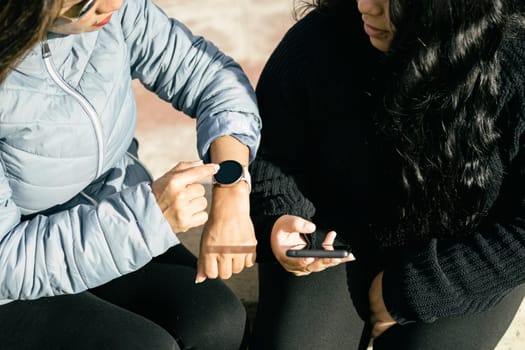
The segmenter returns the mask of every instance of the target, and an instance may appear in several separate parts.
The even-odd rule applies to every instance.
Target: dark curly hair
[[[46,31],[58,13],[62,2],[61,0],[0,0],[0,85],[4,80],[9,72],[31,47],[40,39],[45,35]]]
[[[517,1],[501,0],[390,0],[390,17],[396,33],[387,56],[388,68],[392,74],[384,95],[384,113],[378,113],[378,127],[394,146],[399,156],[400,164],[399,172],[402,190],[398,213],[400,220],[398,227],[389,232],[405,233],[413,238],[447,237],[467,234],[478,224],[487,210],[484,194],[488,189],[499,185],[503,171],[499,157],[497,144],[500,137],[496,122],[501,84],[501,73],[499,49],[507,27],[519,5]]]
[[[518,14],[523,16],[524,0],[390,0],[390,17],[396,33],[385,58],[387,81],[377,94],[379,109],[375,116],[379,137],[394,150],[396,161],[389,165],[396,168],[400,191],[393,201],[398,208],[391,223],[377,224],[382,241],[402,243],[406,238],[423,239],[469,234],[488,210],[484,198],[485,191],[501,181],[502,170],[497,147],[500,136],[496,123],[501,85],[499,48],[506,31]],[[302,14],[313,8],[321,9],[342,6],[345,0],[298,0],[296,8]]]

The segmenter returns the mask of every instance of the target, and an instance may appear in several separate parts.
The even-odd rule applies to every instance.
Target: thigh
[[[351,302],[346,282],[345,266],[342,265],[302,277],[297,277],[286,271],[279,264],[259,264],[259,300],[250,349],[270,349],[274,350],[291,349],[356,349],[359,342],[363,323],[356,313]]]
[[[81,294],[44,298],[32,301],[18,301],[0,306],[0,348],[4,350],[39,350],[43,349],[64,350],[90,350],[94,349],[103,350],[134,350],[153,349],[174,350],[179,349],[173,337],[161,327],[142,317],[100,299],[90,293],[86,292]]]
[[[121,277],[102,286],[91,290],[94,294],[117,305],[141,315],[160,325],[175,337],[181,348],[202,349],[238,349],[243,341],[246,327],[246,311],[237,296],[220,280],[209,280],[195,285],[196,268],[185,263],[188,257],[182,257],[184,263],[180,264],[176,253],[183,250],[171,250],[168,256],[159,258],[137,271]]]
[[[197,259],[193,253],[189,250],[182,244],[179,244],[169,249],[163,254],[154,258],[153,261],[156,262],[170,264],[175,265],[188,266],[186,267],[196,268],[197,264]]]
[[[515,289],[493,308],[484,312],[455,318],[442,319],[432,323],[416,323],[392,327],[374,341],[374,350],[396,349],[418,349],[433,350],[452,349],[473,350],[494,349],[510,325],[525,295],[525,285]]]

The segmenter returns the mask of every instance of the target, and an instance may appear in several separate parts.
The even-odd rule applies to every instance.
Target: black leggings
[[[355,310],[348,290],[346,268],[342,265],[303,277],[297,277],[287,272],[279,264],[259,264],[259,301],[250,350],[269,349],[275,350],[344,349],[358,349],[364,323]],[[512,321],[525,294],[525,286],[520,286],[507,295],[496,307],[481,313],[456,318],[444,319],[428,324],[416,323],[392,327],[375,340],[373,346],[374,350],[396,349],[411,350],[437,350],[450,349],[473,350],[494,349]]]
[[[143,350],[212,349],[235,350],[241,348],[245,338],[246,314],[243,304],[221,280],[208,280],[201,284],[195,285],[196,259],[183,245],[178,245],[137,271],[114,280],[102,286],[81,294],[43,298],[32,301],[18,301],[0,306],[0,350],[31,350],[35,349],[72,350],[94,349],[99,350]]]

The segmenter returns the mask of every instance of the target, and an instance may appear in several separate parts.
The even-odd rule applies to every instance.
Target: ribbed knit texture
[[[252,186],[256,186],[258,189],[252,192],[251,201],[258,204],[255,209],[257,213],[254,217],[254,224],[258,232],[266,234],[258,235],[258,244],[257,257],[258,261],[270,261],[274,259],[270,247],[270,234],[274,221],[283,214],[296,215],[307,219],[311,219],[315,213],[315,209],[311,202],[306,199],[298,189],[293,179],[284,175],[278,168],[262,160],[253,162],[250,172],[257,174],[256,183],[252,182]]]
[[[393,265],[386,268],[383,280],[384,298],[388,309],[399,322],[407,322],[413,320],[432,321],[439,318],[483,311],[494,305],[512,288],[525,281],[525,156],[523,134],[525,127],[525,31],[521,29],[509,34],[500,52],[502,59],[502,89],[500,105],[502,116],[498,123],[503,128],[500,146],[500,153],[503,163],[508,166],[498,198],[488,198],[488,202],[496,201],[491,211],[474,236],[457,242],[434,240],[429,244],[417,250],[408,249],[401,254],[402,258]],[[487,193],[494,195],[490,188]]]
[[[259,80],[257,94],[263,122],[262,141],[258,159],[252,164],[252,214],[259,242],[258,258],[262,261],[271,258],[269,236],[274,220],[282,214],[294,214],[310,219],[323,228],[336,230],[340,236],[352,244],[356,258],[378,263],[370,268],[371,274],[384,269],[383,294],[388,310],[400,324],[415,321],[431,322],[439,318],[483,311],[497,303],[509,290],[525,281],[525,144],[523,134],[525,127],[525,30],[518,29],[506,40],[501,50],[503,86],[498,123],[501,129],[500,157],[505,173],[501,188],[487,190],[487,203],[494,203],[489,213],[476,232],[454,240],[433,239],[428,243],[409,244],[401,248],[378,252],[370,228],[383,213],[373,211],[384,198],[397,192],[376,173],[381,164],[388,164],[390,151],[374,143],[371,115],[374,101],[374,77],[381,78],[378,66],[380,59],[366,39],[355,33],[362,33],[362,22],[353,20],[343,22],[348,26],[344,30],[337,13],[321,13],[314,11],[299,22],[288,32],[267,63]]]

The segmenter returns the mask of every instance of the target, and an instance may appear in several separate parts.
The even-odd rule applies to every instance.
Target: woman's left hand
[[[318,258],[308,257],[304,258],[288,257],[285,252],[292,247],[303,246],[307,244],[302,236],[304,234],[310,234],[315,231],[315,225],[312,223],[298,216],[288,215],[283,215],[276,220],[273,226],[271,234],[271,242],[272,252],[283,268],[297,276],[305,276],[315,272],[319,272],[331,267],[354,260],[356,260],[352,254],[344,258]],[[334,242],[336,235],[335,231],[330,231],[323,242],[324,245],[331,246]]]
[[[231,187],[213,187],[213,193],[209,217],[203,229],[201,240],[196,279],[197,284],[208,278],[228,279],[234,274],[240,273],[243,269],[254,266],[256,257],[256,249],[257,241],[255,236],[254,227],[250,217],[249,188],[248,184],[243,181]]]
[[[257,242],[254,227],[250,215],[250,184],[246,181],[240,181],[230,186],[212,186],[212,196],[208,219],[203,229],[197,266],[196,283],[200,283],[209,278],[229,279],[234,274],[239,273],[245,269],[254,266],[256,258],[256,250]],[[219,164],[226,160],[234,160],[244,165],[248,165],[249,151],[248,147],[232,136],[221,136],[214,140],[210,148],[210,157],[214,163]]]
[[[382,282],[383,272],[380,272],[374,279],[369,290],[369,297],[371,317],[372,331],[372,337],[376,338],[388,329],[396,324],[396,321],[392,318],[387,309],[383,299],[382,290]]]

